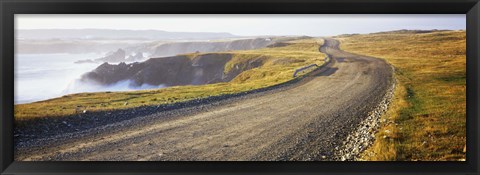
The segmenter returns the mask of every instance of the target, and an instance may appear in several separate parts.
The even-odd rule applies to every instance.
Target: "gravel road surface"
[[[165,111],[160,110],[156,113],[99,126],[86,130],[70,133],[59,133],[48,138],[43,138],[27,143],[17,143],[15,160],[93,160],[97,161],[140,160],[146,161],[199,160],[291,160],[339,160],[339,155],[335,154],[349,134],[354,130],[383,99],[393,80],[391,67],[384,60],[349,53],[339,50],[339,42],[333,39],[326,39],[325,44],[319,49],[332,58],[331,63],[309,75],[301,81],[287,87],[217,102],[211,105],[201,105]]]

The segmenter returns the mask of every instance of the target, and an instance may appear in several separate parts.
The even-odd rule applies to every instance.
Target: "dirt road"
[[[86,132],[65,136],[59,135],[42,146],[34,145],[21,148],[16,151],[16,160],[338,160],[334,155],[335,149],[341,147],[342,142],[357,124],[367,117],[368,113],[381,101],[392,78],[390,66],[382,60],[369,57],[350,54],[338,49],[339,42],[328,38],[320,50],[328,55],[333,59],[332,63],[292,87],[234,100],[225,101],[218,105],[174,110],[137,118],[95,128]]]

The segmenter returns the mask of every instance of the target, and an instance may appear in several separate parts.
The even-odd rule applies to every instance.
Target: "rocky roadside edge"
[[[394,67],[390,65],[392,72],[392,80],[382,100],[369,114],[367,118],[358,124],[357,128],[352,131],[346,138],[343,142],[342,146],[337,149],[334,154],[337,160],[346,161],[360,161],[360,154],[373,144],[375,140],[375,135],[380,127],[380,122],[381,116],[385,114],[389,107],[394,95],[394,91],[396,87],[396,80],[394,76],[395,71]]]

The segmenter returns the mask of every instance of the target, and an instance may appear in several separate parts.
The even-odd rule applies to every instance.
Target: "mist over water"
[[[137,87],[131,86],[129,81],[122,81],[109,86],[103,86],[90,82],[80,82],[79,79],[84,73],[91,71],[102,63],[94,63],[76,64],[73,62],[80,60],[100,58],[104,54],[18,54],[15,56],[14,71],[14,104],[21,104],[45,100],[58,97],[69,94],[85,92],[119,91],[161,88],[162,85],[157,86],[145,84]]]
[[[107,86],[98,84],[98,83],[87,81],[83,81],[79,79],[75,79],[77,80],[72,81],[63,92],[65,94],[69,94],[85,92],[95,92],[116,91],[122,91],[139,90],[154,89],[166,87],[167,86],[161,85],[155,85],[143,84],[140,86],[135,86],[132,80],[124,80]]]

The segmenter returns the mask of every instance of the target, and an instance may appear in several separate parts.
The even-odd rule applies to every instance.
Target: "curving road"
[[[392,79],[392,73],[389,65],[383,60],[348,53],[340,50],[338,40],[326,39],[325,45],[319,49],[333,58],[332,62],[291,87],[233,100],[228,100],[218,105],[175,110],[132,119],[93,129],[86,133],[79,133],[72,137],[58,137],[45,146],[32,146],[18,149],[16,153],[16,160],[339,160],[334,155],[335,147],[341,147],[342,142],[352,131],[383,98]]]

